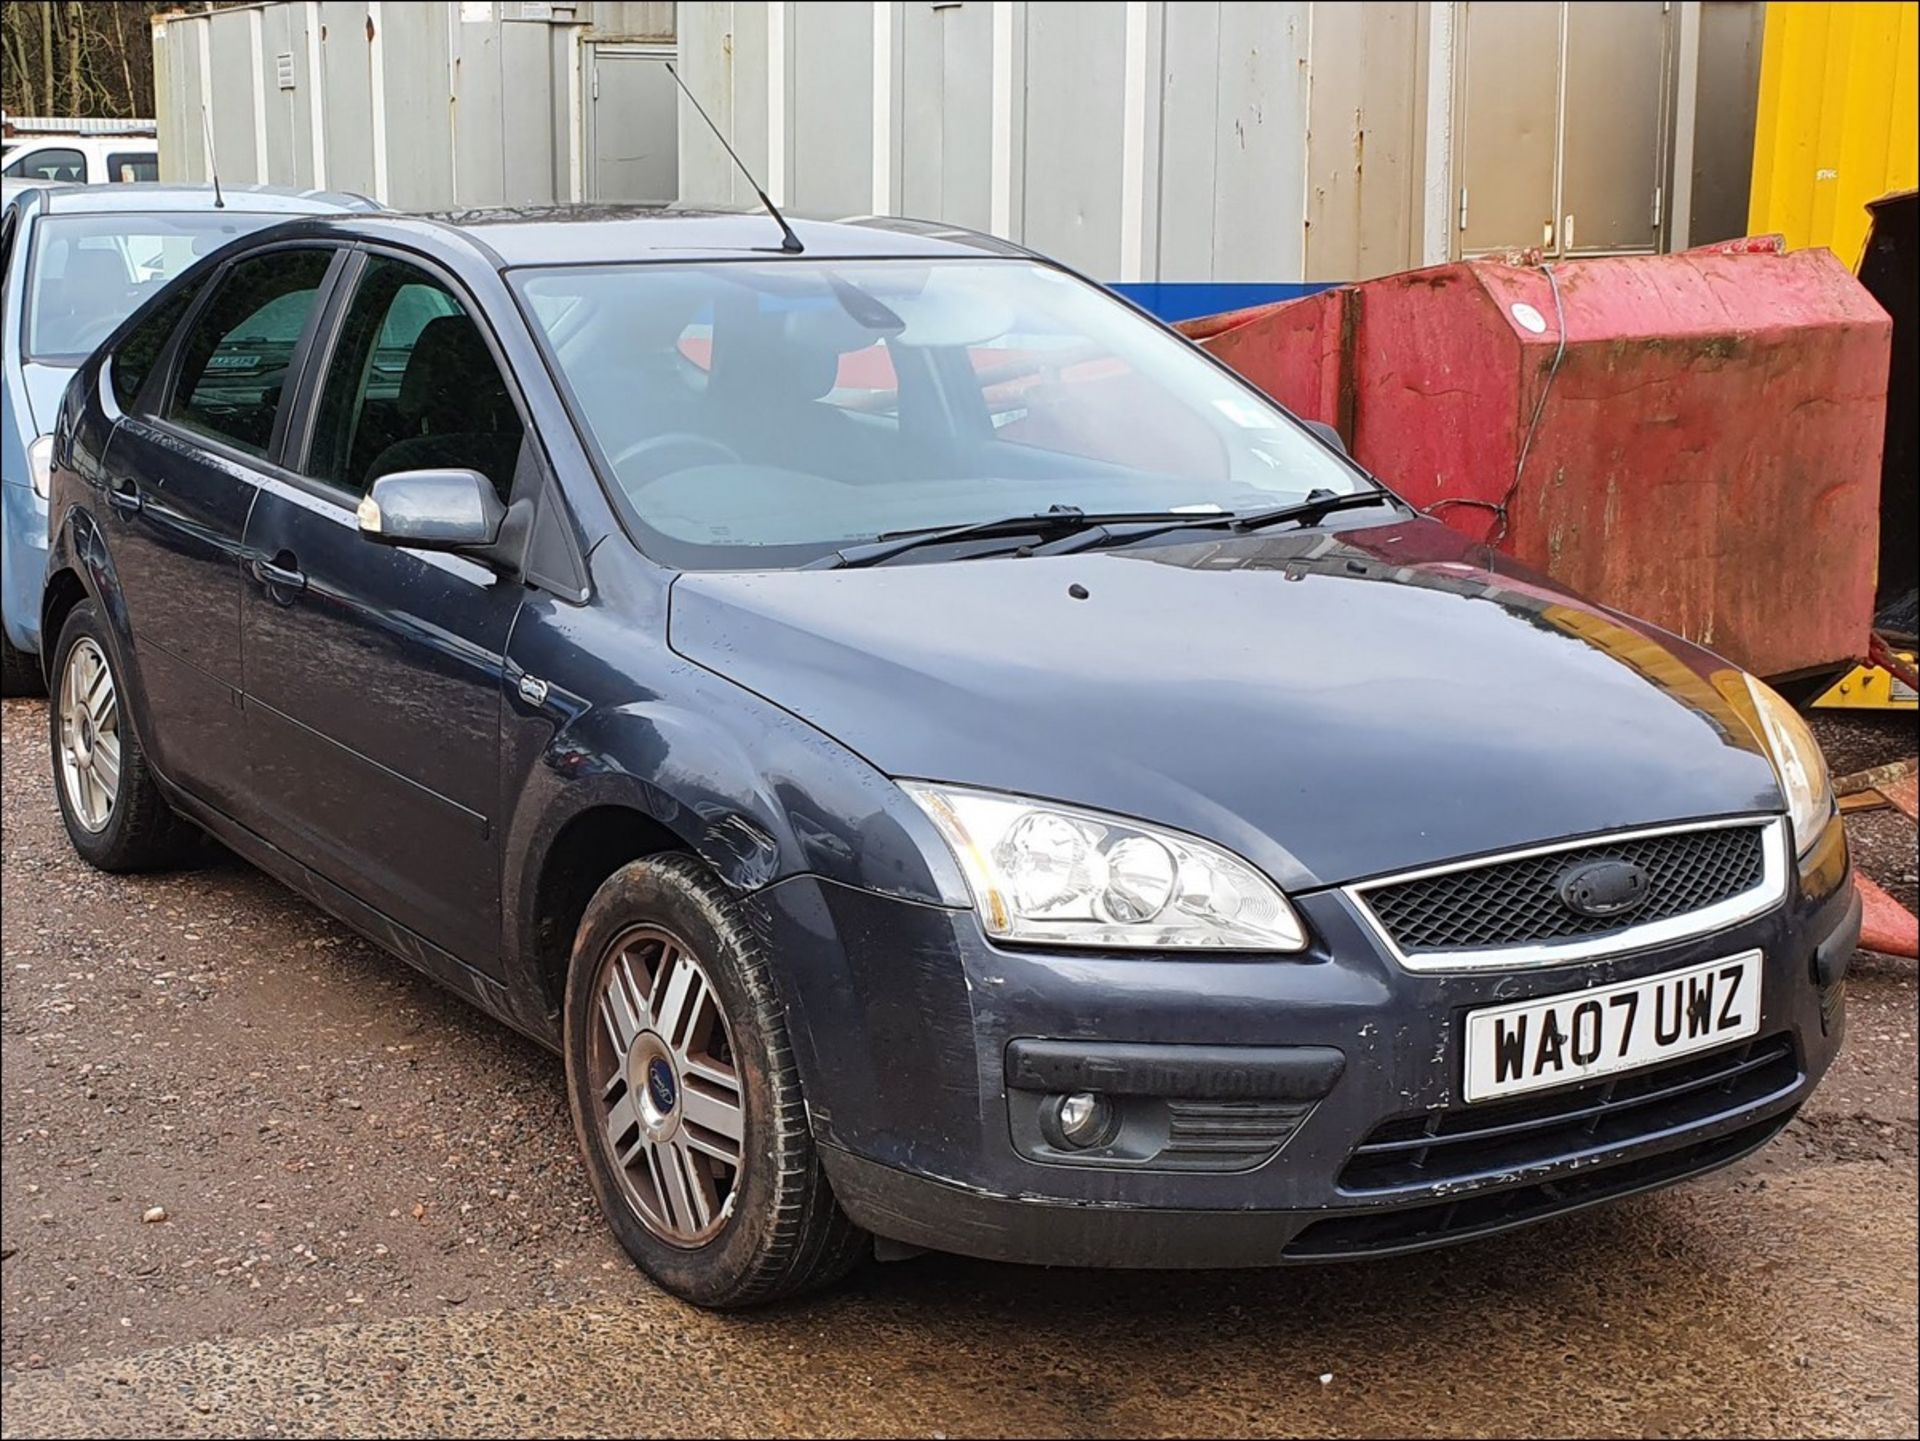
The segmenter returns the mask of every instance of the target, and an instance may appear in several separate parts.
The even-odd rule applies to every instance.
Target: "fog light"
[[[1058,1149],[1088,1149],[1112,1140],[1117,1120],[1113,1106],[1104,1095],[1094,1092],[1078,1092],[1050,1098],[1041,1107],[1041,1128],[1049,1143]]]

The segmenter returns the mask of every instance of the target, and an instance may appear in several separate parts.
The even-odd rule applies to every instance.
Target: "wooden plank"
[[[1870,790],[1885,790],[1886,786],[1914,776],[1918,762],[1913,756],[1905,759],[1872,767],[1837,778],[1832,783],[1837,795],[1847,795]]]
[[[1890,803],[1887,797],[1876,790],[1865,790],[1846,793],[1838,797],[1839,810],[1844,814],[1876,810],[1886,808]]]

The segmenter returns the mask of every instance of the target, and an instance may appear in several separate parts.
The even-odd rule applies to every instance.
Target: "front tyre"
[[[138,871],[175,864],[192,858],[199,843],[198,832],[171,809],[158,788],[125,705],[125,694],[106,633],[93,601],[76,604],[65,620],[55,650],[48,712],[56,794],[65,828],[77,852],[95,867],[112,872]]]
[[[565,999],[564,1047],[570,1107],[596,1198],[614,1233],[636,1264],[663,1288],[700,1306],[730,1309],[765,1303],[838,1280],[859,1260],[867,1238],[839,1209],[819,1163],[765,951],[724,885],[694,857],[673,854],[630,863],[605,881],[587,908],[575,942]]]

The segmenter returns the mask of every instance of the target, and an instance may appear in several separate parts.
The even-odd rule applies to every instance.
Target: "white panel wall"
[[[1165,6],[1166,50],[1160,81],[1164,149],[1158,200],[1161,271],[1151,278],[1182,281],[1303,280],[1305,175],[1307,146],[1309,4],[1299,3],[1244,4],[1226,0],[1195,0]]]
[[[520,0],[473,8],[414,0],[280,0],[272,3],[163,18],[153,26],[158,85],[156,109],[163,179],[204,182],[208,176],[208,130],[223,181],[356,191],[403,209],[555,203],[578,197],[580,121],[579,24],[519,18]]]
[[[863,214],[878,209],[990,230],[1027,243],[1107,281],[1284,282],[1348,277],[1418,263],[1418,190],[1407,173],[1415,100],[1425,92],[1422,5],[1377,5],[1361,25],[1358,6],[1297,0],[923,0],[682,0],[677,21],[685,75],[777,199],[806,214]],[[681,124],[682,196],[690,200],[750,199],[735,183],[724,153],[688,119]],[[1384,112],[1377,180],[1353,156],[1367,138],[1370,103]],[[1309,247],[1309,178],[1320,218],[1341,217],[1323,240]],[[1328,161],[1314,166],[1310,115],[1326,116]],[[1320,17],[1336,53],[1316,67],[1313,36]],[[1365,61],[1349,53],[1364,31]]]

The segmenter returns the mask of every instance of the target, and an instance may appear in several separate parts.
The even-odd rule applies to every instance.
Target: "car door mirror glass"
[[[471,469],[447,468],[402,471],[379,477],[359,504],[357,515],[361,535],[378,543],[430,550],[450,551],[493,545],[498,538],[506,512],[490,479]]]

